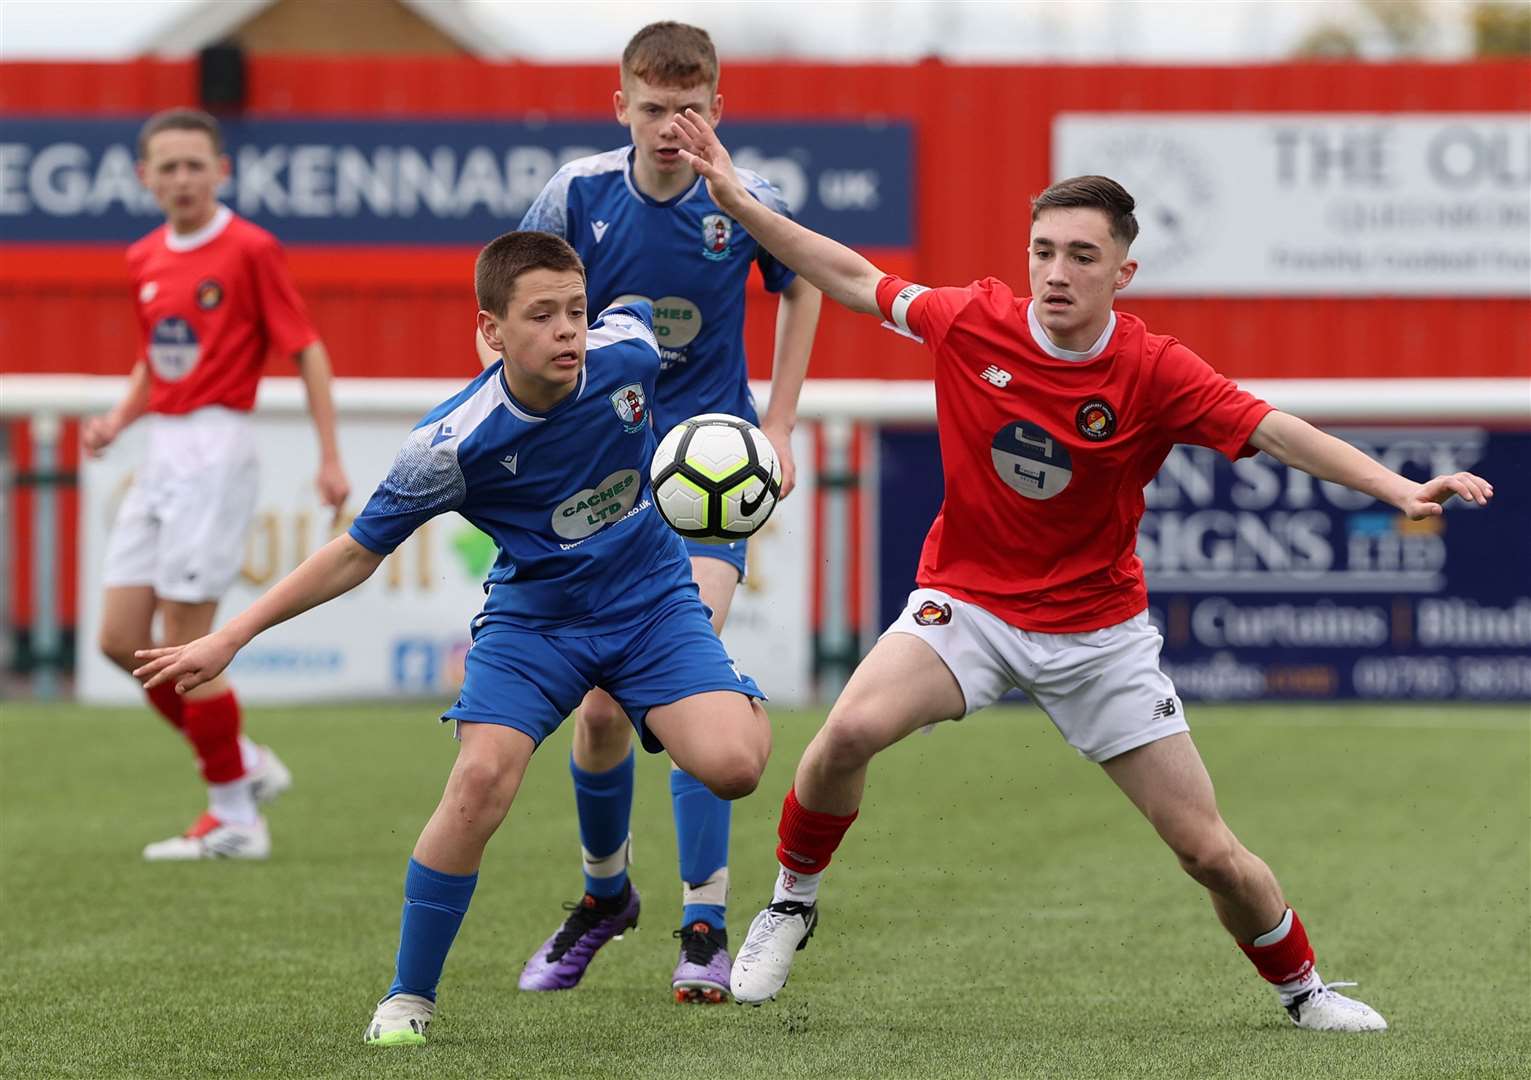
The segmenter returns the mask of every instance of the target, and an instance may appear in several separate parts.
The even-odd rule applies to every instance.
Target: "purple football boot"
[[[692,926],[675,931],[674,936],[681,940],[680,958],[671,979],[676,1004],[722,1004],[729,1000],[731,961],[727,948],[727,931],[698,920]]]
[[[572,989],[579,983],[597,951],[609,941],[620,936],[628,929],[637,927],[640,908],[640,894],[629,882],[624,893],[607,900],[587,894],[577,903],[564,903],[564,909],[570,912],[562,927],[541,946],[525,965],[519,979],[519,988],[528,991],[548,991]],[[723,984],[727,985],[726,967]]]

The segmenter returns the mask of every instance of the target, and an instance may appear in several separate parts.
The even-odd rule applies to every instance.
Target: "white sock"
[[[1283,1006],[1290,1005],[1294,999],[1314,990],[1321,988],[1324,984],[1315,967],[1302,978],[1285,983],[1274,985]]]
[[[248,774],[262,763],[263,755],[261,748],[245,735],[241,734],[239,740],[243,769]]]
[[[246,826],[255,824],[259,817],[248,776],[231,782],[209,785],[209,812],[222,823]]]
[[[804,874],[782,867],[779,872],[773,895],[773,903],[788,901],[811,904],[816,901],[822,873]]]

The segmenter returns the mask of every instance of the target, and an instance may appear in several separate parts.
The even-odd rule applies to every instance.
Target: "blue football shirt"
[[[485,584],[486,600],[474,626],[500,623],[545,633],[584,635],[603,633],[640,621],[662,600],[695,588],[682,539],[664,524],[653,504],[648,472],[656,444],[649,412],[660,361],[647,303],[609,309],[589,327],[585,363],[574,391],[544,414],[515,401],[502,377],[503,360],[489,367],[462,391],[434,409],[410,432],[389,473],[350,528],[350,536],[374,553],[389,554],[425,521],[454,510],[493,539],[499,552]]]
[[[678,422],[700,413],[723,412],[759,422],[749,387],[744,344],[745,287],[751,264],[759,264],[767,289],[778,293],[796,277],[714,204],[701,178],[674,199],[659,203],[640,192],[632,176],[632,146],[571,161],[556,173],[523,217],[520,229],[553,232],[570,242],[586,265],[590,308],[647,298],[654,307],[654,327],[662,358],[654,411],[660,437]],[[788,212],[781,194],[758,174],[739,168],[740,177],[757,200],[780,213]]]

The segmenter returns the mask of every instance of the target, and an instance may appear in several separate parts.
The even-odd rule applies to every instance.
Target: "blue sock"
[[[456,875],[433,870],[410,858],[406,874],[399,950],[396,963],[396,973],[388,994],[409,993],[435,1000],[437,986],[447,954],[462,922],[478,879],[478,874]]]
[[[676,826],[680,873],[686,893],[681,925],[688,927],[700,921],[720,930],[725,924],[726,896],[726,874],[718,881],[702,886],[727,866],[732,804],[712,793],[701,781],[678,769],[672,769],[670,775],[673,808]]]
[[[631,751],[624,761],[609,771],[601,773],[586,772],[570,760],[585,867],[585,891],[593,896],[607,898],[622,894],[627,882],[627,855],[625,847],[629,834],[634,785],[635,754]]]

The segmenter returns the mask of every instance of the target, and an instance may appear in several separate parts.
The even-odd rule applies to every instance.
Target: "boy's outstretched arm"
[[[697,173],[706,179],[712,199],[747,230],[753,239],[777,259],[833,299],[852,310],[868,314],[880,314],[875,291],[884,273],[855,251],[774,212],[750,195],[736,174],[730,156],[705,118],[689,109],[672,122],[684,145],[680,152]]]
[[[1353,446],[1310,425],[1296,416],[1278,411],[1267,413],[1250,436],[1249,443],[1288,465],[1323,480],[1332,481],[1370,495],[1398,509],[1414,520],[1443,514],[1443,504],[1455,495],[1482,506],[1494,495],[1492,485],[1474,474],[1463,472],[1440,476],[1419,484],[1396,473]]]
[[[227,667],[239,649],[260,633],[307,610],[343,594],[370,577],[385,557],[371,551],[347,534],[342,534],[318,550],[241,613],[216,631],[184,645],[138,650],[135,655],[146,662],[132,673],[149,688],[173,681],[176,691],[183,693],[214,678]]]
[[[822,293],[802,277],[797,277],[786,287],[779,302],[770,390],[767,409],[761,420],[761,428],[775,449],[782,471],[781,498],[785,499],[794,490],[796,469],[791,446],[791,435],[796,425],[798,404],[809,364],[810,352],[819,316]]]

